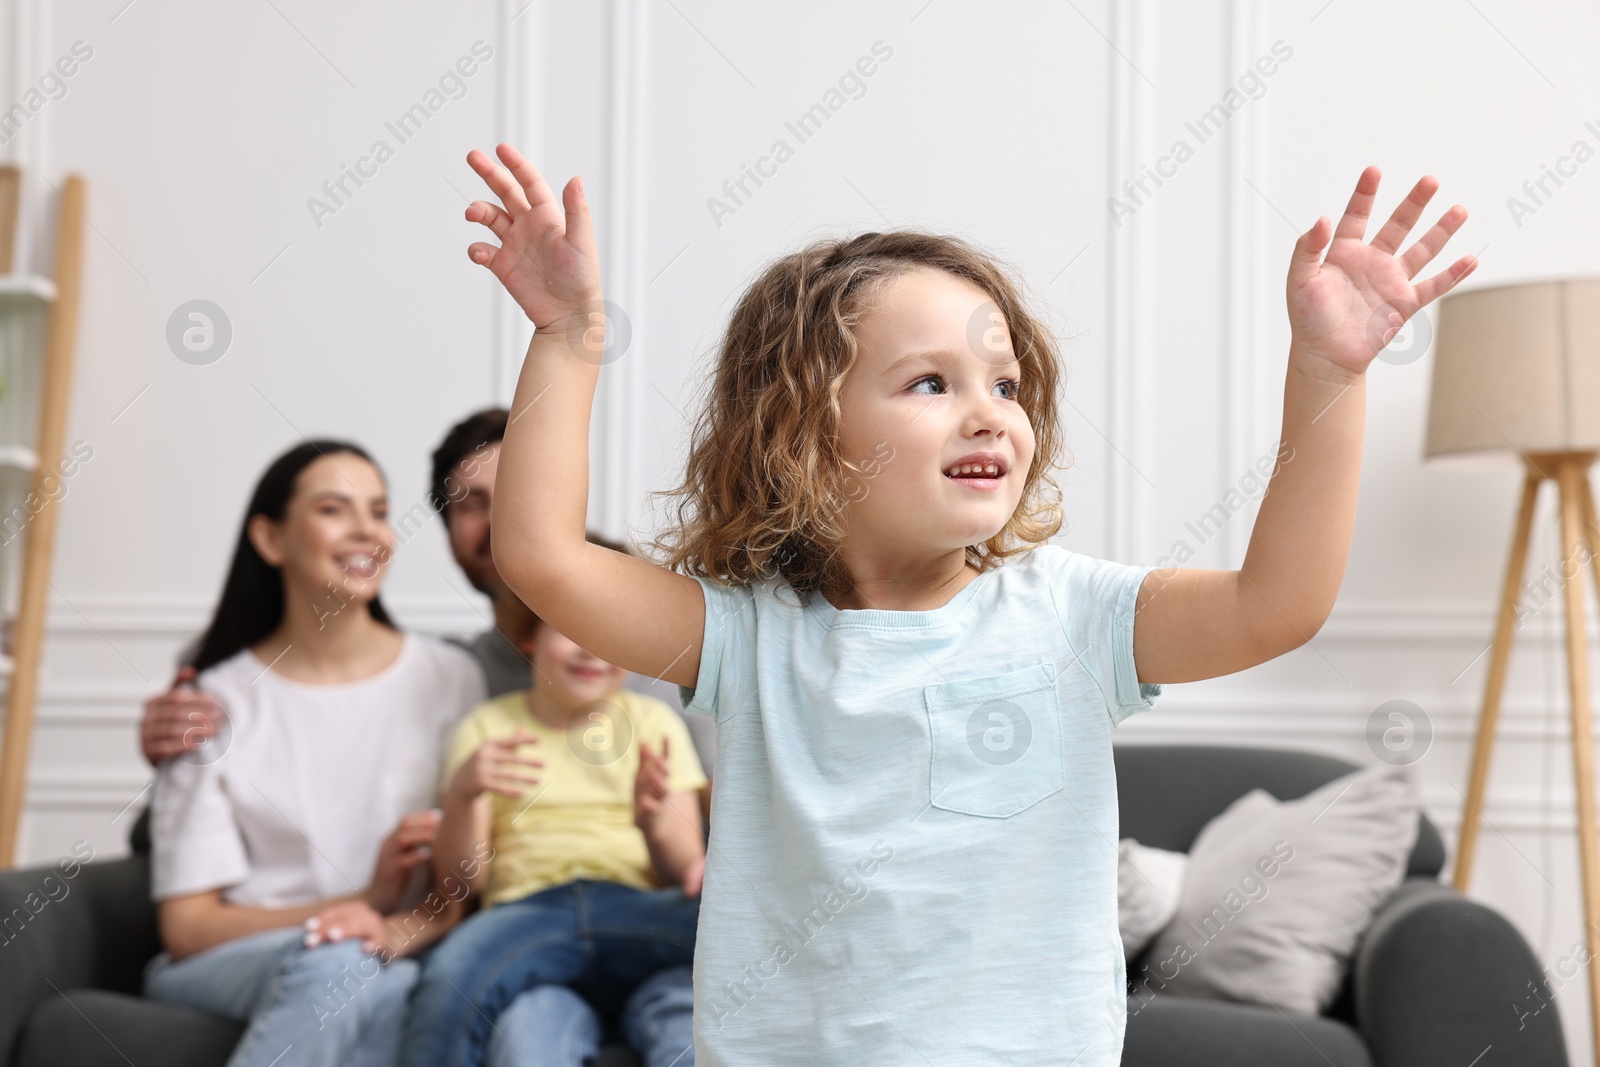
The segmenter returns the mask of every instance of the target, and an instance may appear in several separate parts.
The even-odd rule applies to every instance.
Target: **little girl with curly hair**
[[[586,542],[589,417],[607,341],[598,254],[580,178],[557,196],[523,155],[507,144],[467,159],[500,200],[467,208],[501,243],[472,243],[469,257],[492,271],[535,324],[503,445],[492,519],[496,566],[533,611],[602,659],[679,684],[687,710],[715,717],[720,746],[694,970],[695,1051],[702,1065],[1007,1064],[1114,1067],[1120,1060],[1127,1006],[1116,900],[1118,817],[1111,741],[1115,725],[1156,702],[1163,684],[1227,675],[1289,652],[1316,634],[1334,605],[1348,554],[1357,502],[1367,366],[1409,317],[1472,272],[1473,257],[1412,285],[1467,215],[1455,206],[1402,255],[1396,254],[1439,185],[1425,176],[1369,244],[1363,240],[1380,175],[1364,170],[1336,230],[1324,216],[1296,242],[1286,284],[1291,331],[1279,459],[1240,570],[1156,569],[1100,560],[1046,542],[1059,530],[1061,353],[1006,271],[968,242],[921,232],[886,232],[815,243],[770,265],[737,303],[717,357],[708,404],[697,422],[675,518],[652,562]],[[581,962],[550,958],[547,980],[576,981]]]

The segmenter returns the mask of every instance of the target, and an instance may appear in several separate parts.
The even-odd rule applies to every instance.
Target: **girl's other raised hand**
[[[1464,255],[1448,268],[1414,286],[1411,281],[1430,263],[1467,218],[1467,208],[1455,204],[1401,256],[1395,255],[1439,187],[1438,179],[1424,175],[1370,243],[1363,241],[1380,179],[1379,169],[1371,165],[1364,170],[1335,230],[1324,215],[1298,240],[1288,275],[1287,298],[1293,345],[1303,355],[1324,361],[1337,375],[1361,374],[1415,312],[1449,291],[1477,267],[1476,257]]]
[[[489,268],[540,331],[588,321],[588,315],[601,309],[600,270],[592,223],[580,176],[572,178],[564,187],[560,202],[534,166],[511,145],[503,142],[495,148],[503,167],[478,148],[468,153],[467,161],[500,200],[499,205],[478,199],[466,208],[466,220],[485,225],[501,243],[475,242],[467,248],[470,259]]]

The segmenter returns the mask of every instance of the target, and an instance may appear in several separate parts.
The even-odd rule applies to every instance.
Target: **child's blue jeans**
[[[592,1006],[567,985],[543,985],[521,994],[496,1020],[487,1053],[487,1067],[589,1067],[597,1060],[606,1028]],[[691,967],[663,969],[641,983],[627,999],[618,1022],[622,1037],[641,1057],[644,1067],[694,1067],[692,1023],[693,992]]]
[[[579,879],[476,913],[437,945],[424,963],[407,1011],[401,1061],[404,1067],[481,1067],[499,1015],[523,992],[550,985],[569,986],[603,1018],[617,1018],[631,994],[647,979],[663,969],[691,967],[700,902],[686,897],[680,888],[642,890],[612,882]],[[684,1051],[674,1047],[663,1063]],[[680,1066],[692,1058],[691,1051],[678,1061]],[[649,1060],[651,1049],[637,1049]]]

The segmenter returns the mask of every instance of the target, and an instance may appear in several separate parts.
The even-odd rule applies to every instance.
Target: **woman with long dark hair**
[[[146,971],[146,994],[250,1024],[229,1062],[234,1067],[284,1063],[381,1065],[393,1062],[406,999],[417,970],[409,955],[435,941],[450,924],[450,916],[416,908],[405,916],[406,934],[383,946],[333,930],[306,931],[319,915],[350,913],[349,905],[393,916],[416,903],[419,887],[410,876],[427,861],[439,761],[454,723],[486,696],[481,669],[467,653],[443,642],[399,631],[378,598],[394,548],[384,477],[364,450],[346,442],[319,439],[294,447],[270,464],[252,495],[216,613],[186,659],[199,671],[195,685],[221,703],[227,725],[198,749],[161,765],[153,798],[153,886],[165,950]]]

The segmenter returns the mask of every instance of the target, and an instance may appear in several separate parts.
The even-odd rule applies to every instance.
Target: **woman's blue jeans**
[[[361,952],[359,940],[350,939],[310,949],[303,947],[304,930],[299,925],[266,931],[226,942],[174,963],[164,952],[151,961],[145,972],[145,992],[149,998],[196,1008],[249,1025],[227,1063],[231,1067],[286,1067],[290,1064],[335,1067],[392,1067],[398,1057],[398,1037],[409,992],[418,972],[417,960],[401,958],[382,965],[377,956]]]
[[[699,910],[699,898],[687,898],[680,888],[642,890],[611,882],[580,879],[477,913],[446,937],[425,960],[407,1011],[401,1061],[404,1067],[480,1067],[499,1017],[522,994],[542,986],[567,986],[604,1019],[621,1017],[631,995],[648,979],[664,970],[691,967]],[[673,1047],[660,1063],[689,1064],[694,1053]],[[679,1040],[668,1027],[661,1031],[663,1041]],[[653,1049],[637,1049],[651,1063]]]

